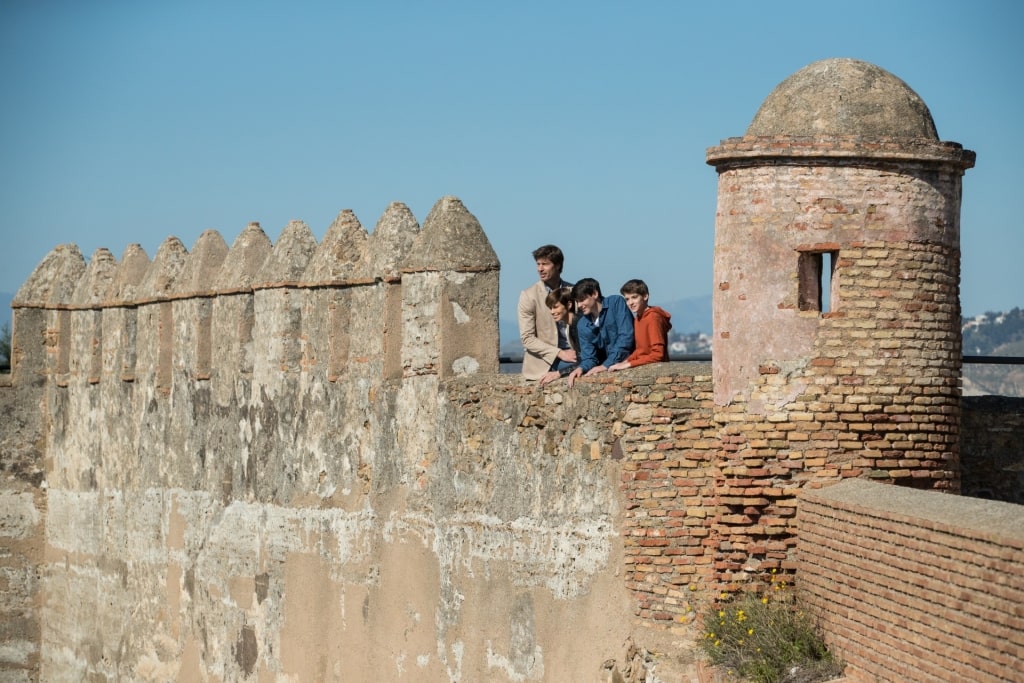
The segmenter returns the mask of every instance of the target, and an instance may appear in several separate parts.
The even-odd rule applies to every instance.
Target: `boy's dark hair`
[[[564,262],[564,256],[562,251],[559,247],[549,244],[537,248],[531,253],[535,261],[539,259],[546,259],[561,270]]]
[[[604,299],[598,281],[592,278],[582,278],[576,283],[572,289],[572,296],[575,301],[585,298],[596,293],[599,299]]]
[[[568,287],[552,289],[547,295],[545,301],[546,306],[550,309],[560,302],[568,311],[575,311],[575,300],[572,296],[572,288]]]
[[[639,279],[631,279],[624,283],[620,289],[620,293],[624,296],[627,294],[637,294],[641,296],[649,296],[649,291],[648,287],[644,281]]]

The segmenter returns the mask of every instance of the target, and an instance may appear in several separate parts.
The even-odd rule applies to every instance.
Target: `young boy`
[[[573,288],[572,295],[576,302],[578,317],[578,331],[580,350],[580,363],[569,375],[569,386],[572,387],[576,379],[583,375],[591,375],[608,370],[609,366],[625,359],[634,349],[634,321],[623,297],[616,295],[602,296],[599,283],[594,278],[582,278]]]
[[[612,371],[635,367],[651,363],[668,361],[668,333],[671,328],[670,314],[660,307],[648,305],[649,291],[645,282],[638,279],[631,279],[624,284],[620,290],[630,311],[635,315],[635,325],[634,329],[636,346],[634,351],[624,360],[607,368]]]

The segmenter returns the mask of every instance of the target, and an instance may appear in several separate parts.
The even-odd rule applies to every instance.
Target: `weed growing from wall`
[[[801,605],[792,587],[772,570],[771,581],[762,590],[745,592],[736,596],[724,593],[705,609],[699,647],[710,663],[733,679],[758,683],[810,683],[829,680],[842,675],[843,665],[832,658],[817,629],[814,619]]]

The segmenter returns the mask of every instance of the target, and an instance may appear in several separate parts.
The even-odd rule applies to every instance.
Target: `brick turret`
[[[719,577],[726,581],[744,562],[743,548],[757,544],[751,528],[780,538],[788,534],[794,509],[788,495],[801,486],[815,486],[844,477],[866,477],[927,489],[959,490],[959,386],[961,355],[959,291],[961,180],[976,156],[956,143],[939,141],[928,108],[904,82],[874,65],[850,59],[829,59],[809,65],[781,83],[767,98],[743,138],[731,138],[708,150],[707,161],[719,174],[714,273],[714,374],[716,411],[726,445],[716,479],[722,547]]]

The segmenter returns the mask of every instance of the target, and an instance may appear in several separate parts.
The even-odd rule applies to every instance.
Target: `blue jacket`
[[[579,316],[578,328],[580,351],[580,367],[585,373],[598,365],[610,366],[627,358],[635,348],[633,315],[629,310],[623,297],[618,295],[610,295],[602,298],[602,307],[596,323],[584,315]]]

